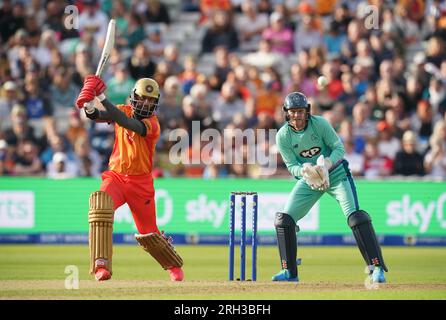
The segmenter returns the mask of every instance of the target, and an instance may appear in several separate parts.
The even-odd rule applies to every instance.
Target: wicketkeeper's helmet
[[[299,92],[293,92],[288,94],[285,98],[284,103],[282,107],[283,111],[286,112],[291,109],[304,108],[306,109],[307,113],[307,121],[310,114],[310,108],[311,106],[306,96],[303,94]],[[288,121],[289,120],[288,116],[286,116],[286,120]]]
[[[154,113],[158,106],[159,102],[160,95],[160,91],[159,86],[156,81],[150,78],[141,78],[135,83],[134,87],[131,92],[130,97],[130,102],[132,106],[133,110],[136,115],[144,118],[149,117]]]

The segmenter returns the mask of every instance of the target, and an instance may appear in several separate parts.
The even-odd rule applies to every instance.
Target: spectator
[[[145,21],[149,23],[150,24],[159,24],[170,25],[171,21],[168,9],[166,5],[159,0],[146,0],[147,8],[145,12]]]
[[[432,107],[434,115],[440,114],[444,114],[446,110],[446,88],[440,80],[434,77],[432,77],[429,83],[429,87],[424,90],[423,95],[423,99],[429,100],[429,103]]]
[[[187,56],[184,61],[184,70],[182,73],[178,75],[178,79],[180,83],[181,87],[181,89],[185,94],[189,94],[189,92],[191,88],[196,82],[199,74],[197,70],[197,63],[196,59],[192,56]]]
[[[295,52],[298,53],[304,49],[309,49],[313,47],[318,47],[323,45],[323,36],[320,30],[313,14],[303,14],[301,21],[297,29],[294,34],[294,44]]]
[[[42,135],[43,133],[50,134],[55,131],[55,126],[53,116],[53,110],[52,105],[50,101],[46,96],[42,94],[42,90],[39,86],[38,79],[29,75],[25,79],[25,94],[24,105],[27,110],[27,115],[30,122],[38,131],[38,135]]]
[[[127,69],[124,63],[119,63],[115,69],[114,75],[107,83],[107,93],[109,100],[115,103],[120,104],[125,103],[128,97],[129,93],[133,89],[134,81],[130,77]]]
[[[406,92],[406,107],[408,111],[412,113],[416,111],[417,107],[417,105],[422,98],[423,91],[423,87],[421,83],[420,79],[415,76],[408,76],[406,83],[405,94]]]
[[[154,73],[153,78],[162,88],[164,85],[166,80],[169,76],[173,75],[173,72],[171,72],[169,64],[165,61],[161,61],[156,65],[155,74]]]
[[[237,50],[239,46],[239,42],[238,35],[235,29],[232,25],[229,14],[224,11],[216,11],[212,16],[211,24],[206,30],[201,42],[201,53],[208,53],[213,52],[215,48],[221,46],[225,47],[229,52]]]
[[[408,176],[415,175],[421,176],[425,174],[423,161],[423,157],[417,150],[417,138],[416,134],[412,131],[409,130],[404,133],[402,140],[402,150],[397,153],[393,166],[393,174],[398,175]]]
[[[348,61],[352,61],[352,60],[356,55],[356,46],[359,41],[362,37],[363,33],[362,24],[357,20],[353,20],[348,24],[347,33],[347,41],[344,42],[342,49],[342,55],[344,60]]]
[[[84,126],[84,124],[81,119],[80,114],[80,112],[74,108],[72,109],[71,109],[68,121],[68,129],[66,130],[65,137],[67,138],[68,142],[71,146],[75,146],[76,140],[81,139],[88,138],[88,133]]]
[[[11,127],[4,132],[5,139],[8,145],[15,151],[19,144],[24,141],[31,141],[35,144],[39,144],[38,138],[35,136],[33,127],[30,126],[28,119],[26,108],[23,105],[17,104],[12,107],[10,116],[11,122]]]
[[[263,13],[258,13],[255,1],[253,0],[244,0],[241,7],[243,13],[237,21],[237,31],[239,35],[240,39],[240,51],[246,51],[251,52],[257,50],[259,46],[259,42],[261,39],[261,35],[264,29],[268,28],[268,16]]]
[[[130,11],[127,16],[128,26],[121,35],[116,38],[116,45],[126,48],[134,49],[136,45],[140,42],[144,40],[145,36],[144,26],[140,16],[136,12]]]
[[[348,26],[352,19],[352,14],[350,10],[349,5],[353,4],[358,2],[353,1],[347,2],[342,3],[334,8],[333,17],[333,21],[336,25],[335,28],[339,30],[339,34],[343,35],[347,33]],[[330,25],[330,29],[332,29],[333,25]]]
[[[316,95],[317,91],[316,90],[316,85],[314,80],[307,76],[306,72],[299,63],[291,64],[290,71],[290,78],[287,82],[285,86],[284,93],[298,91],[296,92],[301,92],[307,96],[311,97]]]
[[[244,63],[249,65],[254,66],[260,69],[271,67],[279,67],[282,62],[282,55],[276,52],[272,52],[271,41],[262,38],[258,44],[258,50],[252,53],[244,55],[242,59]]]
[[[57,70],[54,76],[52,85],[50,88],[50,95],[54,110],[54,116],[57,118],[62,118],[66,120],[70,109],[74,106],[76,98],[78,94],[80,89],[75,85],[71,82],[72,76],[72,72],[70,69],[66,69],[62,67]],[[63,126],[65,130],[67,126]],[[59,121],[57,125],[61,124]]]
[[[364,174],[365,178],[370,179],[384,178],[390,176],[392,173],[392,167],[393,163],[390,159],[384,156],[380,156],[378,150],[376,142],[372,140],[368,140],[365,146],[364,153],[365,159],[364,170]]]
[[[43,150],[40,155],[40,159],[41,159],[44,166],[46,168],[48,164],[52,161],[54,155],[59,152],[64,153],[68,157],[70,161],[74,161],[75,156],[71,150],[72,146],[69,145],[65,139],[61,134],[57,134],[48,137],[49,146]]]
[[[190,92],[190,96],[193,98],[194,104],[196,108],[196,112],[207,122],[204,126],[212,126],[211,110],[214,99],[213,95],[210,93],[207,85],[202,83],[197,83],[191,88]]]
[[[323,43],[326,49],[328,54],[332,54],[341,55],[342,49],[342,47],[347,39],[345,33],[341,32],[341,27],[339,23],[335,21],[331,21],[329,28],[326,30],[326,34],[323,37]]]
[[[0,36],[3,43],[7,43],[11,36],[15,34],[17,30],[22,29],[25,25],[25,17],[24,4],[20,2],[14,2],[10,0],[5,0],[0,10]]]
[[[214,121],[216,121],[218,126],[220,130],[230,123],[234,115],[239,112],[243,114],[245,113],[245,106],[242,100],[237,97],[237,89],[234,84],[229,82],[225,82],[222,87],[220,95],[218,99],[212,106],[213,110],[212,115]]]
[[[151,77],[154,75],[156,68],[156,64],[152,60],[145,45],[141,42],[136,45],[136,46],[133,52],[133,55],[128,59],[127,66],[129,70],[131,77],[135,80],[145,77]]]
[[[144,43],[148,50],[150,55],[156,61],[154,62],[159,62],[163,56],[164,54],[164,48],[166,47],[166,43],[162,37],[161,29],[152,27],[148,31],[146,40],[144,40]]]
[[[428,63],[432,63],[433,64],[438,68],[439,68],[441,63],[444,59],[445,55],[445,44],[444,40],[439,37],[435,36],[434,36],[429,39],[427,43],[426,54],[426,59]]]
[[[339,75],[340,71],[337,65],[332,61],[326,61],[322,67],[322,75],[326,77],[327,81],[327,88],[329,97],[334,100],[338,99],[343,92],[343,86],[342,82],[339,78]]]
[[[232,70],[229,61],[229,56],[227,48],[223,47],[219,47],[214,50],[215,58],[215,63],[214,70],[211,76],[210,75],[209,83],[212,90],[220,91],[222,84],[226,81],[228,73]]]
[[[276,108],[280,107],[282,103],[282,95],[278,91],[274,89],[271,82],[264,82],[262,87],[258,90],[255,96],[255,112],[257,116],[263,113],[268,115],[273,119],[275,112]]]
[[[427,147],[428,141],[433,132],[434,123],[441,120],[441,116],[438,114],[434,116],[432,110],[432,108],[428,102],[424,100],[420,100],[418,103],[416,112],[411,117],[411,130],[419,137],[421,145]]]
[[[271,45],[271,51],[274,52],[279,53],[286,56],[294,52],[293,35],[293,31],[290,29],[285,27],[284,18],[283,14],[278,12],[273,12],[270,16],[270,26],[264,30],[262,34],[262,38],[270,41]]]
[[[201,15],[199,23],[202,24],[206,23],[212,16],[215,12],[221,10],[229,13],[232,9],[231,0],[223,0],[219,1],[209,0],[200,0],[200,9]]]
[[[61,17],[63,17],[64,13],[64,5],[62,2],[55,0],[50,0],[46,2],[45,9],[45,19],[43,25],[46,28],[53,30],[58,33],[62,33],[62,30],[65,29],[65,28],[62,22]]]
[[[110,1],[111,6],[112,4],[111,11],[111,17],[116,20],[115,39],[115,45],[117,46],[119,42],[119,38],[123,35],[126,34],[129,24],[127,12],[129,12],[129,8],[130,9],[125,0],[118,0],[114,1]]]
[[[163,61],[167,63],[169,67],[170,72],[175,75],[179,74],[185,70],[183,68],[179,61],[179,56],[180,54],[178,46],[172,43],[168,43],[164,49],[164,53]]]
[[[44,174],[42,163],[38,156],[39,150],[37,145],[33,141],[29,140],[24,140],[19,142],[14,157],[14,164],[13,175],[18,176],[40,176]]]
[[[77,169],[76,172],[72,169],[68,170],[67,171],[73,170],[73,174],[75,173],[80,176],[85,177],[101,177],[101,165],[102,159],[98,152],[92,149],[87,136],[82,137],[78,137],[73,144]]]
[[[43,31],[39,42],[38,47],[33,48],[32,53],[33,51],[33,56],[41,67],[41,68],[45,69],[51,63],[52,53],[53,50],[58,50],[58,42],[55,33],[52,29]]]
[[[377,123],[378,137],[377,146],[379,155],[386,157],[393,161],[395,160],[396,154],[401,150],[401,144],[399,139],[392,135],[392,130],[388,124],[383,120]]]
[[[160,101],[158,115],[160,123],[162,128],[166,126],[168,122],[173,122],[175,123],[170,125],[174,127],[179,127],[182,123],[183,114],[181,106],[182,104],[183,95],[178,77],[174,76],[169,76],[166,80],[162,94],[163,98]]]
[[[429,141],[430,149],[424,158],[424,167],[429,177],[439,179],[446,180],[446,121],[438,121],[434,127],[434,131]]]
[[[17,85],[14,81],[8,81],[3,84],[1,93],[0,98],[0,131],[6,127],[8,117],[14,105],[16,105],[19,101],[19,89]]]
[[[14,165],[13,154],[10,147],[9,147],[7,142],[3,139],[0,139],[0,176],[7,175],[12,175],[14,171]]]
[[[79,16],[79,31],[82,33],[89,33],[98,41],[105,38],[109,19],[105,13],[99,8],[98,0],[82,0],[83,7],[83,11]]]
[[[409,48],[412,44],[416,43],[419,38],[419,29],[417,24],[409,18],[409,13],[408,8],[404,5],[400,3],[396,5],[395,10],[395,25],[400,34],[403,36],[404,41],[404,45]]]
[[[352,140],[346,140],[348,141],[344,141],[345,153],[344,158],[348,161],[349,167],[354,177],[355,176],[363,176],[364,174],[364,169],[365,159],[363,154],[355,152],[354,148],[354,144]]]
[[[374,65],[376,69],[376,73],[377,72],[379,71],[379,67],[383,61],[388,60],[392,60],[394,54],[391,49],[388,48],[389,44],[390,43],[384,43],[382,37],[382,32],[378,31],[376,32],[372,32],[369,38],[371,49],[371,53],[374,61]]]
[[[359,101],[353,108],[353,119],[352,123],[353,137],[355,139],[361,138],[364,142],[376,136],[376,128],[374,123],[369,120],[370,114],[369,106]],[[362,152],[362,150],[358,150],[356,151]]]
[[[348,114],[351,114],[354,105],[359,99],[359,95],[357,91],[355,90],[353,73],[348,72],[344,72],[341,76],[342,89],[342,93],[338,96],[338,101],[342,102],[345,106]],[[371,89],[374,90],[374,88]],[[373,115],[373,110],[372,113]]]
[[[58,179],[63,179],[76,177],[78,172],[78,168],[75,162],[69,160],[66,154],[62,152],[56,152],[53,156],[51,161],[48,163],[47,174],[47,178]]]
[[[87,44],[81,43],[77,45],[74,58],[75,62],[75,69],[73,75],[73,83],[79,87],[81,87],[83,83],[85,77],[90,74],[94,73],[93,69],[92,56],[92,52],[88,49]],[[48,78],[49,80],[53,78],[55,74],[57,69],[63,66],[62,59],[59,64],[54,64],[48,71]],[[113,50],[110,58],[110,62],[112,62],[113,54]]]

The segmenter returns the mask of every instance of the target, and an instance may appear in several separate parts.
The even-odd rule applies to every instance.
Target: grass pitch
[[[87,245],[1,245],[0,250],[0,299],[127,299],[190,300],[219,299],[223,300],[254,299],[258,300],[289,299],[297,300],[314,299],[446,299],[446,248],[398,247],[382,247],[390,272],[386,274],[388,283],[374,288],[367,288],[362,258],[357,247],[324,247],[300,246],[298,256],[303,260],[299,269],[300,283],[278,283],[270,281],[272,275],[279,270],[278,251],[275,246],[262,246],[258,248],[258,282],[228,282],[228,248],[224,246],[176,246],[178,251],[184,259],[185,281],[181,283],[174,283],[170,281],[167,273],[146,253],[135,245],[118,245],[114,246],[113,278],[105,282],[97,282],[88,274],[89,256]],[[79,289],[65,289],[67,280],[75,274],[65,272],[67,266],[76,266],[79,272]],[[250,261],[248,257],[247,264],[247,276],[250,277]],[[239,274],[239,264],[236,260],[236,275]]]

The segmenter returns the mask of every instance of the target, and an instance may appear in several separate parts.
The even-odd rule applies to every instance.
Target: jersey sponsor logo
[[[319,147],[313,147],[308,150],[302,150],[304,151],[300,152],[300,156],[306,158],[311,158],[317,155],[321,152],[321,148]]]

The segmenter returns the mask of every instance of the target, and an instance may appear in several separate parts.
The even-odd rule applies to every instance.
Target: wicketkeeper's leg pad
[[[373,265],[378,265],[382,267],[385,271],[388,271],[387,266],[385,265],[380,246],[375,233],[372,223],[371,219],[368,213],[362,210],[358,210],[349,215],[348,219],[348,223],[353,232],[355,238],[358,246],[365,261],[368,266]]]
[[[276,213],[275,222],[275,227],[277,236],[277,240],[280,256],[282,269],[288,269],[292,278],[297,277],[297,239],[296,234],[299,230],[293,218],[288,214],[278,212],[280,213]]]
[[[175,250],[171,244],[161,235],[157,233],[150,233],[148,234],[135,234],[135,237],[141,247],[148,253],[166,270],[175,267],[183,267],[183,260]]]
[[[113,200],[106,192],[98,191],[91,194],[89,200],[89,236],[90,258],[90,274],[94,274],[99,266],[105,268],[112,274],[112,238],[114,214],[113,206]]]

